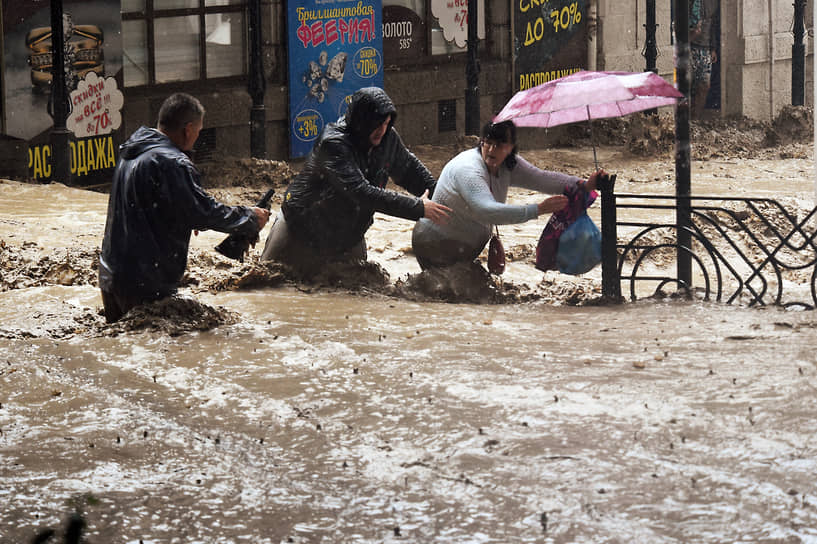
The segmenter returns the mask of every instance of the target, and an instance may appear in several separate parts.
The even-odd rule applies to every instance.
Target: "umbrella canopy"
[[[517,126],[540,127],[551,127],[580,121],[623,116],[636,112],[673,104],[684,95],[655,73],[607,72],[582,71],[516,93],[495,118],[494,122],[513,120]]]

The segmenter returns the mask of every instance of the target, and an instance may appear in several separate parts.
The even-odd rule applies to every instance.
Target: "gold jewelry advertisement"
[[[64,70],[66,87],[70,105],[66,124],[70,133],[71,177],[82,185],[92,184],[109,176],[115,164],[124,104],[122,89],[122,51],[120,0],[63,0]],[[27,162],[29,178],[36,181],[49,181],[53,172],[49,136],[53,126],[51,96],[53,62],[50,0],[2,0],[3,47],[2,80],[2,131],[4,135],[26,141],[28,146],[18,146],[25,152],[18,160]]]

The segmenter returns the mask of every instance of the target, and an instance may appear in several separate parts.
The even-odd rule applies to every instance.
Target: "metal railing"
[[[614,194],[613,181],[602,189],[602,289],[605,297],[622,299],[622,284],[630,300],[662,293],[669,284],[678,292],[707,300],[754,305],[798,306],[809,309],[817,308],[817,207],[801,219],[776,200],[765,198],[738,198],[693,196]],[[676,267],[683,259],[692,264],[693,275],[689,283],[681,279]],[[679,213],[689,213],[688,220],[678,221]],[[679,243],[679,238],[691,240],[688,244]]]

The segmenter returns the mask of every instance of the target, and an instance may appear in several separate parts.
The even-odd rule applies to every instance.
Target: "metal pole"
[[[605,298],[619,300],[621,296],[620,278],[618,273],[616,200],[614,189],[616,175],[612,175],[598,182],[597,187],[601,193],[601,223],[602,245],[602,293]]]
[[[646,0],[646,21],[644,25],[646,32],[645,50],[644,54],[646,61],[646,71],[651,71],[658,74],[656,65],[657,55],[656,30],[658,25],[656,23],[656,9],[655,0]]]
[[[251,156],[255,158],[266,158],[266,147],[265,136],[266,120],[264,100],[265,90],[265,81],[262,56],[262,31],[261,0],[250,0],[248,5],[249,13],[249,30],[250,54],[248,90],[253,102],[250,114],[250,146]]]
[[[479,135],[480,127],[479,88],[478,33],[478,13],[477,0],[468,0],[467,7],[468,16],[467,25],[467,52],[465,106],[465,134],[470,135]]]
[[[66,124],[70,106],[65,75],[65,44],[63,22],[63,11],[62,0],[51,0],[51,24],[52,76],[50,102],[53,127],[50,136],[50,141],[52,149],[53,169],[51,180],[71,184],[69,134]]]
[[[803,42],[805,33],[804,16],[806,5],[806,0],[794,0],[794,24],[793,26],[794,42],[792,46],[792,105],[799,106],[804,105],[805,82],[805,46]]]
[[[691,178],[689,128],[690,110],[690,82],[688,77],[690,56],[688,0],[676,0],[674,20],[677,52],[676,67],[678,89],[684,96],[677,104],[675,116],[676,126],[675,158],[676,164],[676,192],[677,202],[676,217],[677,239],[677,274],[680,284],[686,288],[692,288],[691,263],[691,255],[688,251],[691,245],[690,229],[691,225]]]

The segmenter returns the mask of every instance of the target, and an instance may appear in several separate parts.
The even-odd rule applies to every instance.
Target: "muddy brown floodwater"
[[[224,236],[206,231],[193,239],[188,274],[179,298],[135,311],[115,326],[104,323],[95,274],[108,196],[76,189],[1,181],[0,200],[0,543],[24,543],[48,528],[60,531],[72,511],[84,515],[88,543],[496,543],[525,542],[774,543],[817,542],[817,353],[817,313],[674,299],[647,298],[619,305],[599,304],[600,270],[579,277],[537,272],[530,261],[544,220],[502,229],[510,261],[501,282],[466,267],[456,279],[422,276],[409,251],[411,223],[378,215],[368,237],[370,264],[350,270],[329,270],[311,281],[292,278],[284,268],[257,263],[258,246],[244,265],[230,261],[211,250]],[[713,143],[693,165],[693,193],[773,196],[802,211],[814,206],[814,165],[810,143],[774,141],[769,128],[735,124],[704,128]],[[599,145],[601,165],[618,175],[620,192],[672,193],[675,166],[658,136],[647,157],[626,146]],[[541,166],[586,174],[593,163],[589,147],[537,149],[522,152]],[[247,179],[275,171],[264,183],[278,183],[291,173],[284,163],[237,161],[224,171],[243,172]],[[254,200],[265,187],[246,180],[235,185],[214,182],[210,191],[236,203]],[[456,148],[421,148],[415,151],[437,171]],[[515,191],[512,201],[534,202],[537,195]]]

